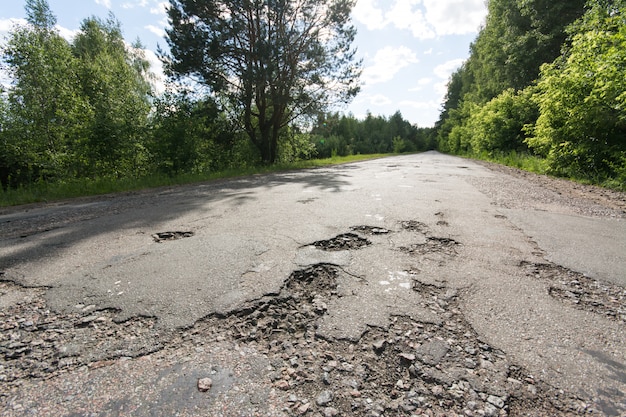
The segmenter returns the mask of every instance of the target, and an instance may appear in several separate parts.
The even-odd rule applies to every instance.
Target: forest
[[[0,180],[3,192],[43,184],[102,179],[117,180],[155,176],[170,177],[328,157],[366,154],[415,152],[433,149],[466,156],[493,159],[514,155],[539,160],[544,172],[622,189],[626,188],[626,0],[489,0],[487,20],[470,48],[469,58],[450,78],[439,121],[433,128],[411,125],[398,111],[390,117],[368,114],[363,120],[333,110],[333,99],[347,103],[358,91],[359,66],[350,47],[355,31],[349,24],[350,0],[336,0],[335,15],[314,22],[329,22],[324,36],[308,40],[306,55],[311,66],[302,66],[290,53],[289,34],[282,30],[267,34],[267,42],[228,44],[238,26],[260,22],[235,21],[235,13],[231,13],[232,28],[215,21],[221,36],[209,41],[206,33],[190,30],[188,23],[196,1],[172,1],[168,39],[171,55],[161,53],[170,77],[165,92],[156,94],[150,68],[139,39],[130,46],[124,39],[121,25],[112,14],[105,19],[86,17],[77,35],[69,42],[55,30],[56,18],[45,0],[26,0],[27,25],[15,26],[1,50],[2,68],[10,75],[10,85],[0,86]],[[283,1],[284,11],[264,9],[265,19],[285,19],[293,2],[314,13],[319,2],[312,0]],[[219,73],[241,57],[264,56],[285,61],[250,62],[246,70],[234,65],[228,72]],[[188,85],[188,76],[197,75],[205,88]],[[209,11],[195,19],[220,19]],[[215,69],[196,66],[205,62],[216,62]],[[239,53],[220,63],[227,50]],[[332,89],[323,84],[332,74],[334,82]],[[238,2],[220,0],[221,9]],[[338,42],[327,42],[331,33]],[[204,53],[217,54],[208,60]]]
[[[626,2],[622,0],[570,0],[564,1],[542,0],[489,0],[487,21],[471,46],[469,59],[451,77],[441,115],[436,125],[437,146],[441,151],[470,156],[499,159],[504,155],[526,155],[540,161],[546,173],[622,189],[626,189]]]

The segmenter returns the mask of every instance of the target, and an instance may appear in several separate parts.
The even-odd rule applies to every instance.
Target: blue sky
[[[449,75],[468,57],[470,43],[474,40],[486,14],[485,0],[358,0],[352,14],[358,33],[355,42],[358,57],[363,59],[362,91],[349,106],[338,110],[363,118],[369,110],[372,114],[389,116],[399,109],[406,120],[421,127],[432,126],[438,118]],[[153,72],[160,73],[160,64],[154,53],[158,44],[165,48],[164,29],[167,25],[165,7],[169,2],[161,0],[48,0],[51,10],[57,16],[59,32],[69,40],[77,30],[84,19],[90,16],[107,17],[110,10],[121,23],[126,41],[131,42],[139,38],[149,51],[147,55],[153,64]],[[0,11],[0,38],[5,38],[12,25],[22,22],[25,16],[24,0],[5,1]]]

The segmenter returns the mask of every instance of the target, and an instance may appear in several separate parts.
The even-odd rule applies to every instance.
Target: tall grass
[[[221,171],[206,173],[185,173],[174,176],[155,174],[137,178],[120,178],[106,177],[94,179],[78,179],[59,181],[50,183],[40,182],[14,189],[3,190],[0,186],[0,207],[12,206],[32,203],[57,201],[72,198],[141,190],[165,186],[179,185],[196,183],[226,178],[232,178],[259,174],[320,167],[378,158],[390,155],[376,154],[374,155],[355,155],[322,159],[306,160],[288,163],[280,163],[272,165],[230,169]]]

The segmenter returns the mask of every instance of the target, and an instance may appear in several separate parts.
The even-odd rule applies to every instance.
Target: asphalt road
[[[549,283],[528,271],[537,265],[568,271],[620,287],[626,286],[626,220],[607,216],[580,216],[566,209],[538,210],[532,207],[502,207],[484,189],[504,175],[463,159],[430,152],[318,169],[248,177],[240,179],[5,211],[0,217],[0,270],[3,278],[25,286],[46,286],[46,302],[54,311],[75,312],[93,305],[95,310],[111,309],[119,320],[140,316],[155,318],[162,329],[188,328],[201,318],[217,313],[224,315],[266,295],[278,294],[292,272],[312,265],[331,264],[341,268],[347,278],[339,284],[340,297],[330,301],[317,329],[320,338],[357,341],[370,327],[387,327],[392,317],[407,316],[422,323],[439,323],[443,319],[420,303],[424,296],[414,289],[416,284],[438,287],[458,296],[463,315],[481,339],[498,348],[531,372],[556,387],[589,398],[601,398],[608,416],[626,412],[626,335],[624,322],[563,302],[548,291]],[[325,245],[357,244],[356,235],[370,244],[347,250],[323,250]],[[185,238],[160,240],[157,233],[186,232]],[[340,236],[339,243],[328,240]]]

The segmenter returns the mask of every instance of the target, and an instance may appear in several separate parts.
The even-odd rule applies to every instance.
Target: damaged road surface
[[[626,195],[430,152],[319,169],[275,174],[44,205],[4,209],[0,213],[0,416],[21,416],[625,416],[626,409]]]

